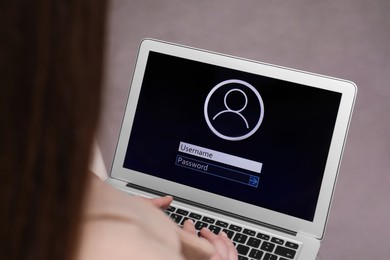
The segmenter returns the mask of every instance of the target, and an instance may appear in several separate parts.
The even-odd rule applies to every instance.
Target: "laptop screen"
[[[123,167],[157,177],[241,201],[309,221],[313,220],[341,98],[340,93],[280,80],[191,60],[150,51],[126,153]]]

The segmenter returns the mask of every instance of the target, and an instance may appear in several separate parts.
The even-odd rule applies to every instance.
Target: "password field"
[[[253,187],[258,187],[259,183],[259,176],[247,174],[239,171],[211,163],[209,162],[196,159],[180,155],[177,155],[175,164],[178,166],[193,170],[210,175],[221,178],[231,181],[247,185]]]

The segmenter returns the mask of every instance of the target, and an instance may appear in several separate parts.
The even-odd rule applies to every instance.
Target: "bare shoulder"
[[[123,223],[115,221],[88,221],[83,226],[83,232],[77,260],[108,260],[106,259],[114,260],[137,259],[141,260],[158,259],[173,259],[181,260],[183,259],[180,253],[180,249],[171,244],[167,244],[153,236],[148,232],[142,229],[140,226],[123,222]]]
[[[154,207],[145,201],[131,196],[116,190],[96,178],[91,178],[91,183],[86,200],[82,226],[81,240],[78,257],[75,259],[86,260],[91,259],[95,260],[106,259],[112,260],[131,259],[166,259],[183,260],[182,256],[180,252],[180,242],[177,228],[162,211]]]

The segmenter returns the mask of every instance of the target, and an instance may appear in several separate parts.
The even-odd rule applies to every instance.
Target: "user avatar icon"
[[[262,122],[264,115],[264,106],[262,98],[257,90],[250,84],[244,81],[236,79],[231,79],[218,83],[208,94],[204,106],[204,114],[207,125],[214,134],[223,139],[233,141],[237,141],[245,139],[253,135],[259,128]]]
[[[226,113],[232,113],[238,115],[243,119],[245,123],[247,128],[249,129],[249,127],[248,123],[246,119],[240,112],[244,110],[246,108],[248,99],[244,91],[235,88],[230,90],[225,94],[224,103],[226,108],[227,109],[220,112],[213,117],[213,121],[214,120],[220,115]],[[245,98],[245,102],[242,108],[237,109],[233,109],[228,106],[227,99],[228,95],[233,92],[240,92]]]

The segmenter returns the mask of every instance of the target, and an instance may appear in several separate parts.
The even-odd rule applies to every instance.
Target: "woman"
[[[1,204],[0,259],[187,259],[237,259],[237,254],[233,245],[223,233],[217,236],[207,230],[201,230],[204,240],[195,236],[192,222],[186,222],[183,230],[176,227],[160,210],[171,203],[171,197],[149,200],[128,196],[105,185],[88,171],[93,137],[98,123],[100,102],[104,41],[104,28],[106,4],[104,0],[32,1],[13,0],[0,3],[0,16],[2,20],[0,68],[1,73],[0,104],[1,136],[0,140]]]

